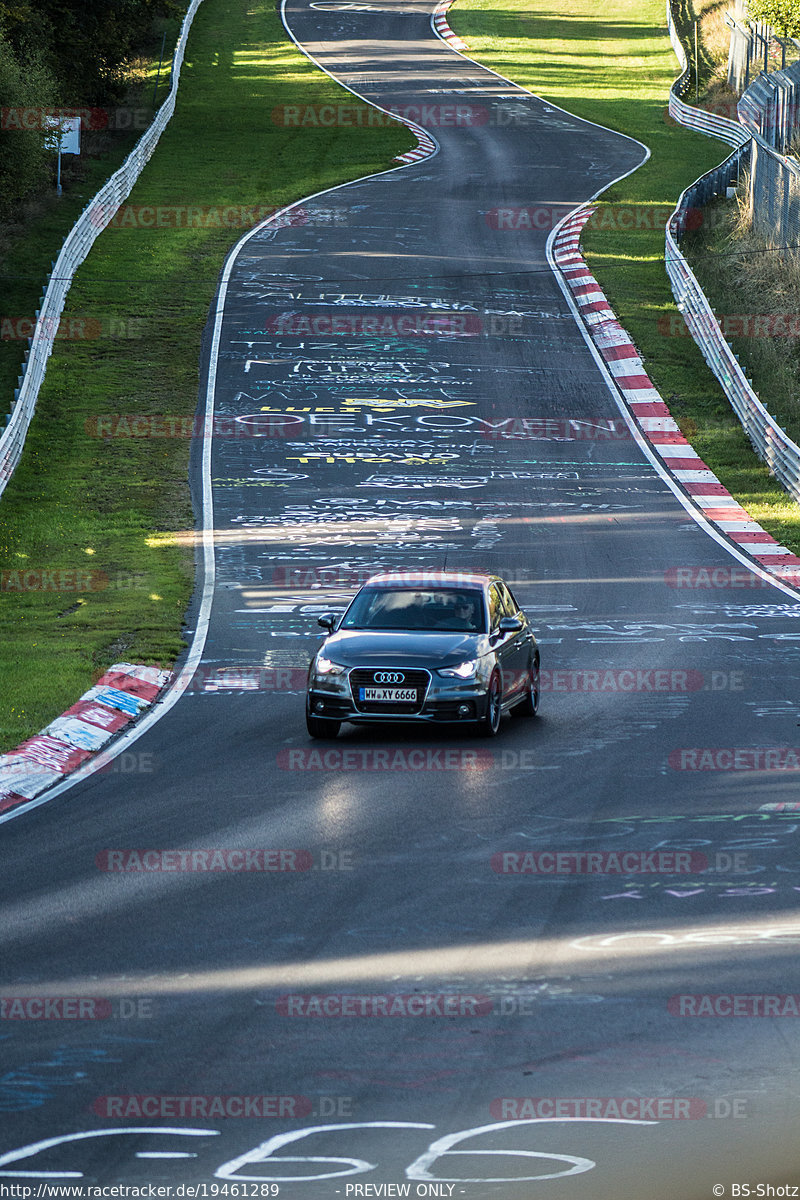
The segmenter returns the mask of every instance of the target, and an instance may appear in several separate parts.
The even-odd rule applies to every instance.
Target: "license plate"
[[[415,688],[359,688],[360,700],[364,702],[416,702],[417,693]]]

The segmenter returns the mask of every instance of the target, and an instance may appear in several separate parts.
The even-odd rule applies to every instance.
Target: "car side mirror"
[[[336,615],[332,613],[326,613],[318,617],[318,625],[329,632],[333,632],[336,622]]]
[[[521,619],[517,617],[506,616],[501,618],[498,627],[498,632],[502,634],[513,633],[520,632],[523,628],[523,623]]]

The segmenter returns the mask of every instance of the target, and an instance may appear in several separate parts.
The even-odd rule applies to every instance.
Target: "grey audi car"
[[[368,723],[407,721],[429,723],[472,723],[486,737],[497,734],[503,712],[532,718],[537,712],[539,695],[539,650],[527,619],[505,582],[495,575],[421,572],[378,573],[365,583],[338,622],[334,613],[319,617],[319,624],[329,632],[309,667],[306,707],[307,732],[314,738],[335,738],[343,722]]]

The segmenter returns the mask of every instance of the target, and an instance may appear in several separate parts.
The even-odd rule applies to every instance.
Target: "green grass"
[[[604,194],[602,203],[647,212],[659,207],[667,214],[686,185],[725,158],[728,149],[719,141],[681,129],[665,119],[669,88],[678,71],[667,35],[662,0],[622,0],[611,9],[597,5],[597,0],[563,0],[556,16],[546,0],[507,0],[499,11],[490,0],[462,0],[449,14],[450,26],[468,43],[470,56],[576,114],[636,138],[649,147],[652,155],[643,167]],[[634,231],[605,228],[602,209],[581,239],[587,261],[643,357],[649,373],[687,437],[728,489],[772,535],[800,553],[800,511],[757,459],[723,393],[690,337],[667,336],[670,318],[678,316],[665,270],[663,220],[655,228]]]
[[[52,184],[48,191],[25,202],[15,219],[0,229],[0,288],[3,297],[0,312],[0,415],[4,416],[9,410],[31,328],[45,282],[65,238],[87,204],[111,174],[120,167],[155,110],[168,93],[168,69],[162,72],[155,87],[162,32],[166,33],[165,58],[177,39],[181,21],[172,18],[153,35],[154,58],[139,61],[131,67],[129,92],[118,105],[109,110],[107,127],[102,128],[102,110],[96,110],[95,128],[81,130],[81,156],[62,156],[62,196],[55,195],[55,155],[53,159]]]
[[[21,463],[0,501],[0,571],[55,569],[98,572],[92,591],[14,591],[15,575],[0,575],[0,751],[35,733],[72,702],[115,660],[171,663],[184,645],[180,631],[193,585],[192,537],[152,537],[193,528],[187,480],[189,442],[182,438],[100,439],[87,435],[86,420],[110,413],[192,415],[198,402],[200,342],[224,257],[245,230],[211,226],[203,228],[110,228],[100,236],[71,289],[66,317],[103,330],[103,336],[59,343],[51,361]],[[288,41],[272,4],[242,0],[204,0],[195,19],[182,74],[177,110],[128,202],[132,205],[277,207],[325,188],[390,166],[392,157],[416,143],[402,126],[285,129],[271,119],[277,105],[352,103],[351,97],[315,68]]]
[[[800,310],[800,258],[795,254],[785,255],[749,225],[748,180],[745,176],[740,184],[741,213],[738,200],[715,202],[704,225],[686,236],[682,247],[713,309],[721,318],[730,344],[748,378],[754,379],[761,397],[768,397],[768,409],[776,421],[795,442],[800,442],[800,340],[798,314]],[[746,323],[737,314],[751,314]],[[777,335],[767,336],[768,329]]]

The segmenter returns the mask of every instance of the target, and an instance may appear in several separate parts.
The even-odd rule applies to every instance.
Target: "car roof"
[[[370,577],[364,586],[395,587],[471,588],[482,589],[500,578],[491,574],[421,570],[419,571],[401,571],[383,572]]]

